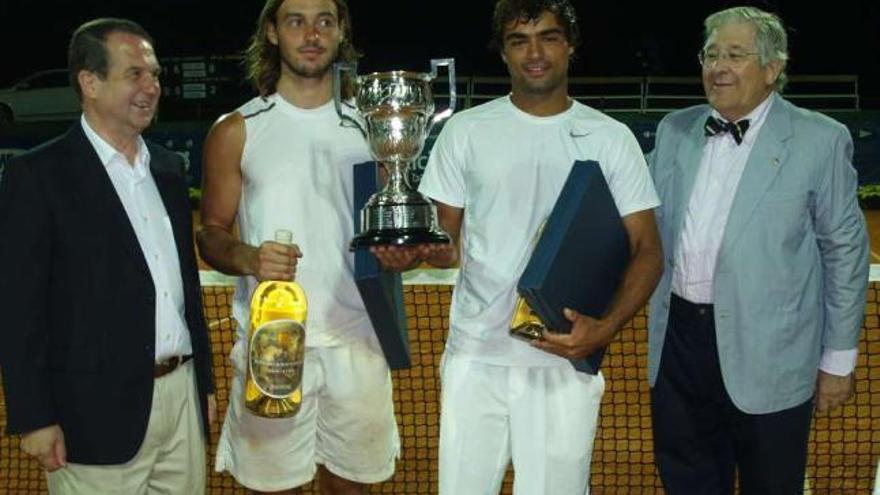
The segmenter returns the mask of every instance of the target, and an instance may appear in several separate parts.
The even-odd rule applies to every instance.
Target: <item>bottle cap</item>
[[[275,231],[275,241],[279,243],[288,245],[292,244],[292,233],[290,230],[280,229]]]

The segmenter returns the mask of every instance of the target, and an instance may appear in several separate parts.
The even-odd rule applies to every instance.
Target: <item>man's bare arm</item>
[[[232,233],[242,189],[241,161],[246,134],[243,116],[236,112],[221,117],[212,127],[205,141],[203,156],[203,186],[201,208],[201,227],[197,235],[197,242],[201,256],[211,266],[221,272],[233,275],[250,275],[262,280],[292,280],[295,275],[296,260],[301,254],[296,246],[288,246],[268,241],[257,247],[244,243]]]

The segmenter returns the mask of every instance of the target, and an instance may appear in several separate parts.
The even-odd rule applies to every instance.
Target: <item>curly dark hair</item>
[[[566,39],[571,46],[576,47],[580,45],[580,32],[577,22],[576,12],[569,0],[498,0],[495,6],[493,21],[493,33],[490,42],[490,49],[501,51],[504,45],[504,35],[505,27],[512,22],[517,20],[536,21],[546,11],[554,14],[563,28]]]
[[[268,24],[276,22],[278,10],[285,0],[267,0],[257,21],[257,29],[251,38],[250,43],[244,54],[244,63],[248,78],[259,93],[263,96],[276,92],[281,72],[281,55],[278,47],[270,43],[267,38]],[[346,0],[333,0],[337,9],[338,21],[342,31],[342,39],[335,62],[355,62],[361,55],[352,43],[352,30],[350,13]]]

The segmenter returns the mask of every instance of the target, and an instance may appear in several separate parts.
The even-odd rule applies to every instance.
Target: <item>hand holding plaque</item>
[[[578,162],[574,164],[555,204],[541,232],[540,237],[517,285],[519,296],[510,327],[510,333],[513,337],[529,340],[542,338],[545,329],[563,333],[571,333],[572,322],[564,313],[563,308],[570,308],[590,318],[600,319],[610,305],[629,262],[630,254],[628,235],[599,164],[594,161]],[[597,374],[604,353],[602,349],[584,358],[572,360],[576,370]]]

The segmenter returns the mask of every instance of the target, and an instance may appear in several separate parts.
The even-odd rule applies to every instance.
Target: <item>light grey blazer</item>
[[[822,114],[800,109],[774,93],[772,105],[750,155],[734,198],[714,274],[714,310],[720,366],[727,392],[740,410],[754,415],[775,412],[801,404],[813,395],[822,348],[843,350],[857,347],[863,317],[870,253],[864,218],[856,200],[857,174],[851,163],[853,144],[847,128]],[[712,108],[703,104],[666,115],[657,129],[655,149],[649,157],[650,168],[662,205],[655,211],[663,245],[666,268],[650,303],[649,328],[649,381],[652,387],[656,381],[668,320],[674,257],[705,142],[703,125]]]

